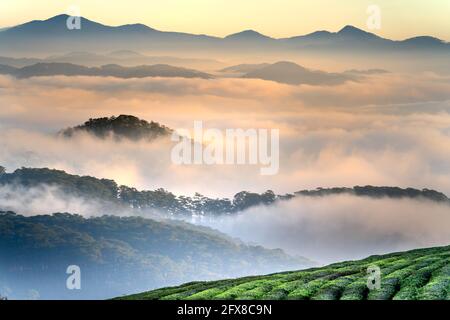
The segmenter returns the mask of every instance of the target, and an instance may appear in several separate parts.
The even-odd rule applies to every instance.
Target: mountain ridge
[[[214,59],[200,58],[181,58],[173,56],[161,56],[147,55],[131,50],[116,50],[108,53],[101,54],[84,51],[72,51],[62,54],[51,55],[44,58],[36,58],[30,57],[24,58],[0,56],[0,64],[7,65],[19,68],[38,63],[69,63],[86,66],[100,66],[110,64],[116,64],[128,67],[139,65],[145,65],[166,64],[179,67],[196,66],[212,65],[217,67],[222,63]]]
[[[196,78],[207,79],[214,78],[210,74],[195,70],[181,67],[177,67],[165,64],[143,65],[132,67],[122,66],[114,64],[103,65],[99,67],[88,67],[71,63],[55,62],[37,62],[37,63],[18,68],[7,65],[0,65],[0,74],[6,74],[14,76],[18,78],[27,78],[39,76],[54,76],[58,75],[69,76],[96,76],[124,78],[166,77]]]
[[[315,70],[311,70],[289,61],[281,61],[250,71],[242,76],[243,78],[252,79],[259,79],[273,81],[286,84],[293,85],[307,84],[310,85],[336,85],[344,83],[348,81],[356,81],[359,79],[351,74],[341,73],[331,73]]]
[[[264,35],[254,30],[246,30],[228,35],[222,39],[233,40],[274,40],[274,38]]]
[[[44,168],[20,168],[9,174],[0,165],[0,187],[10,187],[13,191],[21,188],[56,187],[55,196],[63,195],[97,201],[102,206],[97,210],[122,211],[126,209],[138,214],[145,214],[157,211],[164,216],[184,218],[204,216],[217,216],[235,214],[255,206],[266,206],[298,197],[321,197],[345,195],[378,199],[388,198],[393,199],[412,199],[430,201],[450,205],[450,199],[444,194],[435,190],[381,186],[363,186],[328,188],[318,188],[314,190],[303,190],[288,194],[277,195],[273,191],[269,190],[260,194],[255,192],[243,191],[238,192],[231,198],[212,198],[197,194],[193,197],[180,195],[178,196],[164,189],[148,190],[139,190],[135,188],[123,185],[119,186],[114,180],[97,178],[90,176],[82,176],[70,174],[60,170]],[[14,208],[2,208],[10,211]],[[92,212],[96,214],[101,212]]]
[[[68,30],[66,24],[67,15],[59,15],[45,20],[35,20],[11,27],[0,32],[0,41],[6,44],[1,50],[1,54],[10,53],[25,53],[30,51],[41,52],[68,52],[75,46],[80,48],[84,51],[92,51],[101,52],[126,49],[139,50],[195,50],[225,51],[242,50],[303,50],[378,51],[401,51],[408,54],[412,50],[434,50],[447,52],[450,48],[450,43],[442,40],[435,41],[431,47],[429,41],[421,41],[417,39],[429,39],[434,38],[429,36],[417,36],[401,40],[390,40],[352,26],[345,26],[336,32],[322,31],[313,32],[308,34],[281,38],[273,38],[253,30],[245,30],[222,37],[209,35],[157,30],[140,23],[111,26],[106,25],[81,17],[81,30]]]
[[[96,22],[85,17],[81,16],[81,24],[85,23],[89,26],[95,26],[99,28],[122,29],[132,29],[152,32],[171,33],[191,35],[204,36],[219,39],[224,39],[245,36],[263,38],[273,40],[284,40],[299,37],[331,35],[362,35],[390,40],[391,41],[405,41],[420,37],[427,37],[437,39],[444,43],[448,43],[447,41],[428,35],[417,35],[402,39],[394,40],[382,37],[352,25],[346,25],[337,31],[335,32],[324,30],[318,30],[307,34],[276,38],[265,35],[253,29],[247,29],[221,37],[203,34],[194,34],[182,32],[170,31],[164,31],[153,28],[143,23],[131,23],[114,26]],[[70,16],[66,14],[61,14],[42,20],[34,20],[13,26],[2,28],[0,30],[4,31],[15,32],[19,29],[31,26],[35,27],[38,24],[58,24],[65,23]]]

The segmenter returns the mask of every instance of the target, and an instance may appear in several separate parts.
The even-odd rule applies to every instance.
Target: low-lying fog
[[[379,254],[431,246],[447,245],[450,241],[450,205],[437,203],[425,200],[397,199],[375,199],[345,195],[320,197],[300,197],[292,200],[280,202],[272,206],[263,206],[251,208],[234,216],[212,219],[195,219],[196,223],[209,226],[248,242],[257,243],[269,248],[283,248],[287,253],[305,256],[322,264],[339,261],[363,258],[372,254]]]
[[[304,188],[363,185],[384,185],[436,189],[450,195],[450,78],[429,74],[412,75],[385,74],[370,76],[363,81],[333,86],[284,85],[268,81],[244,79],[163,79],[153,78],[124,80],[109,78],[81,77],[43,77],[21,80],[0,76],[0,164],[12,170],[22,166],[59,168],[73,173],[115,179],[119,183],[146,189],[164,188],[179,194],[191,194],[199,192],[212,197],[230,196],[239,191],[245,190],[261,192],[269,188],[278,193],[292,192]],[[65,127],[80,124],[91,117],[131,114],[147,120],[154,120],[175,129],[181,128],[192,129],[194,120],[202,120],[205,129],[263,128],[280,130],[280,171],[275,176],[260,176],[259,166],[225,165],[214,166],[204,165],[181,166],[173,164],[169,158],[173,142],[160,140],[153,143],[103,141],[84,136],[71,140],[59,139],[53,134]]]
[[[211,197],[229,197],[242,190],[261,192],[271,188],[278,194],[319,187],[366,185],[381,185],[435,189],[450,195],[450,78],[432,73],[401,74],[390,73],[368,76],[360,81],[333,86],[291,86],[267,81],[244,79],[122,79],[87,77],[43,77],[19,80],[0,75],[0,163],[10,171],[23,166],[63,169],[70,173],[115,179],[119,183],[143,189],[165,188],[177,194],[191,195],[198,192]],[[340,196],[321,198],[301,198],[268,207],[253,208],[234,217],[205,223],[234,236],[270,247],[280,247],[291,253],[304,255],[322,263],[344,259],[353,259],[376,253],[450,243],[450,211],[448,206],[412,200],[378,200]],[[175,128],[192,129],[194,120],[202,120],[205,128],[264,128],[280,130],[280,172],[273,176],[260,176],[258,166],[210,166],[206,165],[178,166],[169,161],[173,143],[167,140],[157,140],[151,143],[102,140],[83,135],[70,140],[55,136],[60,129],[83,123],[86,119],[120,114],[130,114]],[[6,191],[0,189],[0,207],[6,206],[28,214],[69,211],[88,215],[92,207],[81,200],[54,201],[51,190],[30,191],[42,195],[42,201],[27,201],[5,197]]]
[[[276,202],[274,205],[254,207],[228,216],[185,218],[186,221],[213,228],[249,243],[261,245],[268,248],[281,248],[289,254],[303,256],[322,264],[345,260],[363,258],[372,254],[380,254],[417,248],[450,244],[450,205],[429,200],[374,198],[345,195],[335,195],[320,197],[299,197],[289,200]],[[146,218],[161,219],[169,217],[162,212],[150,211],[138,212],[106,203],[102,203],[66,194],[54,187],[43,186],[31,188],[0,187],[0,209],[13,211],[26,215],[33,215],[60,212],[78,213],[86,217],[97,216],[104,214],[129,215],[143,214]]]

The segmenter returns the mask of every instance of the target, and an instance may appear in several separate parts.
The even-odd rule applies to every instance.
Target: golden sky
[[[109,25],[115,25],[131,23],[143,23],[159,30],[188,32],[222,36],[247,29],[253,29],[272,37],[284,37],[304,34],[318,30],[337,31],[345,25],[350,24],[369,31],[366,25],[368,15],[366,11],[369,5],[377,4],[380,8],[382,16],[381,30],[371,31],[379,35],[394,39],[402,39],[418,35],[432,35],[450,42],[450,0],[313,0],[144,0],[112,1],[108,0],[0,0],[0,27],[10,26],[36,19],[45,19],[58,14],[65,13],[71,5],[79,5],[82,16]]]

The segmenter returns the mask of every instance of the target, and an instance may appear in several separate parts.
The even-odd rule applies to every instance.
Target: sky
[[[304,34],[319,30],[336,31],[349,24],[391,39],[403,39],[419,35],[429,35],[450,41],[450,0],[348,0],[344,1],[336,0],[317,0],[313,1],[291,0],[132,0],[125,1],[83,0],[0,0],[0,28],[11,26],[37,19],[42,20],[61,13],[67,13],[69,7],[75,5],[79,7],[83,17],[110,25],[117,25],[131,23],[143,23],[159,30],[184,32],[222,36],[248,29],[253,29],[270,36],[277,38]],[[367,26],[368,13],[366,9],[371,5],[378,5],[381,10],[381,30],[369,30]]]

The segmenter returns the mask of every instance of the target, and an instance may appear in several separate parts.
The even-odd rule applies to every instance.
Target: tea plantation
[[[450,246],[424,249],[419,249],[406,252],[374,256],[362,260],[337,263],[324,267],[260,276],[205,282],[192,282],[176,287],[165,288],[119,298],[135,300],[153,299],[176,300],[182,299],[199,300],[224,299],[228,300],[239,299],[255,300],[259,299],[348,300],[450,300]],[[368,275],[366,270],[370,266],[378,266],[381,270],[381,285],[379,289],[369,290],[367,286]]]

